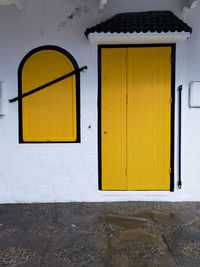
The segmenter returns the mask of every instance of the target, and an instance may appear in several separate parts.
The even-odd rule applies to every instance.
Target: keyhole
[[[107,134],[107,131],[104,131],[104,134]]]

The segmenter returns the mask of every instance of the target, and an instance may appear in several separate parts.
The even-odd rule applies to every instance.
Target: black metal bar
[[[180,189],[182,188],[181,171],[181,143],[182,139],[181,141],[182,131],[182,87],[184,86],[180,85],[178,88],[179,98],[179,156],[178,161],[179,171],[178,188]]]
[[[72,71],[72,72],[58,78],[43,85],[30,91],[12,99],[9,99],[9,102],[12,103],[19,100],[21,98],[23,98],[34,93],[46,88],[50,86],[67,78],[72,76],[73,75],[77,74],[78,72],[85,71],[87,68],[87,66],[85,66],[77,70]]]

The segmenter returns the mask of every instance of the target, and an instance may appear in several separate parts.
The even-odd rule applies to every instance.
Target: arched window
[[[27,143],[60,142],[80,142],[80,73],[78,65],[72,55],[63,49],[55,46],[43,46],[33,50],[27,54],[20,64],[18,72],[19,85],[18,89],[19,101],[19,143]],[[72,75],[67,78],[59,80],[59,78],[71,73]],[[29,94],[25,98],[21,96],[27,93]]]

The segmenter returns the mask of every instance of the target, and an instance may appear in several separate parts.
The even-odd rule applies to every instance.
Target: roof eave
[[[162,32],[160,33],[156,32],[151,33],[153,32],[142,33],[144,32],[138,33],[99,33],[96,32],[88,34],[88,38],[92,43],[101,44],[148,44],[153,43],[151,44],[158,43],[173,43],[182,42],[189,38],[191,34],[189,33],[191,32],[166,32],[168,33]]]

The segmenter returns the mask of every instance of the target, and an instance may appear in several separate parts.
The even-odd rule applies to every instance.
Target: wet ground
[[[156,266],[171,267],[176,266],[187,267],[200,267],[200,203],[166,203],[124,202],[122,203],[97,203],[43,204],[21,205],[0,205],[0,267],[6,266],[19,267],[63,267],[67,266],[122,267],[147,267]]]

